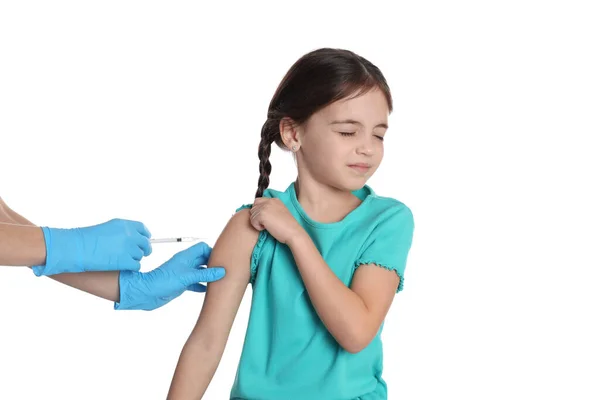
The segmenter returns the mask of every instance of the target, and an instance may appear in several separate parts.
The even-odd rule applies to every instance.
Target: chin
[[[341,191],[351,192],[357,190],[362,189],[372,174],[366,175],[348,174],[343,171],[337,171],[334,173],[324,174],[320,176],[318,180],[322,183]]]
[[[337,188],[341,190],[349,191],[355,191],[360,189],[363,188],[366,183],[368,179],[362,178],[355,178],[353,179],[346,179],[342,181],[338,181],[338,185],[336,185]]]

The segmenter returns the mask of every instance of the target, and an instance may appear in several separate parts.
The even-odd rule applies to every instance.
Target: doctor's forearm
[[[11,209],[0,198],[0,265],[32,266],[45,264],[46,258],[46,251],[45,242],[42,230],[31,222]],[[109,272],[88,272],[73,274],[61,274],[49,276],[51,279],[107,300],[119,302],[120,296],[119,291],[119,271]]]
[[[44,265],[46,257],[46,250],[43,232],[41,228],[36,226],[9,208],[0,197],[0,265],[11,266],[23,266]]]
[[[25,266],[44,265],[46,257],[46,251],[43,232],[41,228],[35,226],[19,225],[12,223],[6,223],[4,219],[0,221],[0,265],[11,266]]]
[[[49,276],[51,278],[59,282],[64,284],[110,301],[116,302],[120,302],[119,277],[119,271],[111,271],[107,272],[98,272],[68,273]]]

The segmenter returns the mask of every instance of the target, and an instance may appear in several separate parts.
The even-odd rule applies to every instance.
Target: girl
[[[199,319],[182,351],[169,392],[168,399],[200,399],[207,388],[219,363],[233,322],[248,283],[253,287],[252,305],[244,345],[230,399],[293,400],[332,399],[387,399],[387,387],[382,375],[382,344],[380,336],[384,320],[395,294],[403,289],[403,277],[414,228],[413,216],[409,208],[397,200],[376,195],[366,183],[381,163],[388,116],[392,109],[392,100],[386,80],[378,68],[367,60],[347,50],[321,49],[305,54],[291,67],[274,94],[262,130],[259,148],[260,176],[254,204],[241,206],[228,223],[214,246],[208,265],[225,266],[227,273],[224,279],[209,284]],[[269,159],[271,142],[294,153],[298,169],[297,179],[283,192],[267,188],[271,169]]]

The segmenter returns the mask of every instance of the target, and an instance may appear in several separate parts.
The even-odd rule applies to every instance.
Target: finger
[[[151,234],[147,227],[141,222],[137,221],[131,221],[136,231],[148,238],[151,238]]]
[[[257,221],[251,221],[251,226],[256,230],[260,232],[260,231],[264,230],[264,226],[259,222]]]
[[[264,198],[260,197],[258,198],[256,198],[253,203],[253,206],[256,206],[264,203],[268,201],[268,198]]]
[[[133,259],[139,262],[143,257],[144,256],[144,252],[140,247],[136,246],[135,247],[131,249],[130,254]]]
[[[250,213],[250,217],[251,221],[257,217],[260,214],[262,207],[259,206],[259,207],[251,209]]]
[[[137,246],[143,251],[144,256],[149,256],[152,252],[152,246],[150,241],[148,237],[139,235],[137,242]]]
[[[268,199],[258,199],[252,204],[254,205],[250,208],[254,209],[266,206],[267,204],[268,206]]]
[[[205,257],[199,257],[194,259],[191,265],[192,268],[197,269],[206,268],[206,265],[208,261]]]
[[[135,260],[134,258],[127,258],[121,263],[119,263],[118,268],[115,269],[122,270],[139,271],[141,267],[140,262],[139,260]]]
[[[209,245],[204,242],[200,242],[178,253],[183,255],[187,258],[194,260],[197,259],[201,260],[202,264],[206,262],[210,256],[212,249]]]
[[[206,286],[198,283],[194,283],[196,284],[189,285],[187,288],[188,291],[199,292],[201,293],[206,292]]]
[[[225,269],[221,267],[215,267],[213,268],[205,268],[198,270],[192,271],[189,275],[188,286],[194,283],[203,282],[213,282],[222,279],[225,275]]]
[[[264,230],[264,225],[257,219],[256,219],[249,221],[251,222],[251,226],[258,231],[260,231]]]
[[[264,227],[261,221],[261,218],[259,218],[260,211],[259,211],[252,215],[251,214],[250,222],[253,227],[257,230],[260,231],[264,229]]]

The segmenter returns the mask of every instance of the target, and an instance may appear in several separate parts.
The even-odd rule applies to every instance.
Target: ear
[[[279,127],[281,139],[284,144],[289,150],[294,152],[298,150],[301,144],[301,127],[297,124],[290,117],[285,117],[281,119]]]

